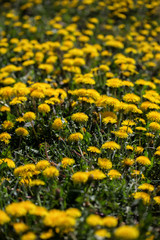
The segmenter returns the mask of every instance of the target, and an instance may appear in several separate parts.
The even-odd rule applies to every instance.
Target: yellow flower
[[[112,167],[112,163],[109,159],[105,158],[98,158],[98,166],[99,164],[100,168],[105,169],[111,169]]]
[[[58,177],[59,176],[59,172],[58,169],[52,166],[47,168],[43,171],[43,175],[46,177]]]
[[[65,157],[65,158],[62,159],[61,164],[62,162],[62,167],[65,168],[68,166],[70,166],[74,164],[75,162],[75,160],[74,159]]]
[[[86,183],[88,180],[88,175],[89,177],[88,172],[77,172],[73,174],[72,177],[72,181],[75,183]]]
[[[100,154],[101,152],[97,147],[91,146],[87,148],[87,151]]]
[[[23,119],[26,121],[30,121],[29,122],[36,119],[36,116],[34,112],[27,112],[23,115]]]
[[[62,118],[57,118],[57,120],[56,118],[52,124],[52,128],[55,130],[59,130],[63,128],[63,123],[61,119]]]
[[[15,126],[14,125],[11,121],[7,120],[3,122],[2,126],[5,130],[10,129],[11,129]]]
[[[89,173],[89,177],[91,177],[95,180],[101,180],[105,178],[106,178],[106,176],[101,170],[97,169],[93,170],[89,172],[87,173]]]
[[[149,128],[154,131],[160,131],[160,124],[156,122],[152,122],[149,124]]]
[[[50,166],[51,165],[49,161],[47,160],[40,160],[36,165],[36,170],[43,170]]]
[[[8,158],[4,158],[0,159],[0,164],[4,163],[3,162],[8,164],[6,165],[10,168],[15,168],[15,164],[14,161]]]
[[[160,122],[160,113],[156,111],[152,111],[147,114],[146,115],[148,120],[158,122]]]
[[[109,141],[109,142],[104,143],[101,148],[103,149],[107,149],[114,150],[122,148],[120,146],[120,145],[113,141]]]
[[[47,113],[51,111],[49,110],[51,110],[49,105],[44,103],[45,104],[40,104],[38,107],[38,111],[42,113]]]
[[[4,212],[5,211],[0,210],[0,225],[2,225],[9,222],[10,220],[9,216]]]
[[[86,223],[91,226],[103,225],[103,223],[102,218],[98,215],[92,214],[88,216],[86,220]]]
[[[129,240],[133,240],[138,238],[139,237],[139,233],[138,229],[134,226],[132,226],[124,225],[119,227],[115,230],[114,234],[117,239]]]
[[[54,236],[53,230],[51,229],[50,228],[47,232],[43,232],[40,234],[40,238],[43,239],[49,239]]]
[[[105,229],[101,229],[97,230],[94,234],[95,235],[101,239],[104,238],[111,238],[111,233],[110,233]]]
[[[142,184],[137,188],[143,190],[147,190],[151,192],[154,190],[154,186],[150,184],[146,183]]]
[[[77,142],[83,139],[83,135],[81,133],[77,132],[77,133],[70,134],[68,138],[68,141],[73,142]]]
[[[29,134],[28,130],[22,127],[20,127],[16,129],[15,132],[18,136],[23,136],[24,137],[28,135]]]
[[[116,217],[112,216],[107,216],[102,219],[104,227],[105,226],[111,228],[112,227],[116,227],[118,223],[118,219]]]
[[[25,224],[23,222],[19,222],[17,223],[13,223],[13,227],[16,233],[20,234],[24,232],[30,228]]]
[[[110,170],[108,173],[108,177],[109,175],[110,179],[116,178],[120,178],[121,177],[121,173],[118,171],[114,169]]]
[[[66,214],[69,216],[76,218],[81,216],[81,213],[79,209],[75,208],[70,208],[66,210]]]
[[[10,134],[6,133],[8,132],[4,132],[0,134],[0,141],[4,142],[5,144],[9,144],[9,141],[11,138]]]
[[[111,123],[112,124],[116,123],[118,121],[114,118],[109,116],[104,118],[103,118],[102,122],[105,124]]]
[[[88,121],[88,117],[85,113],[81,113],[80,112],[73,114],[71,117],[71,118],[73,121],[81,123],[86,122]]]
[[[157,196],[153,198],[158,205],[160,205],[160,196]]]
[[[137,199],[142,199],[143,203],[145,204],[149,204],[150,200],[150,195],[148,193],[142,192],[135,192],[137,193],[133,193],[134,198]]]
[[[129,94],[125,94],[123,97],[123,100],[127,102],[136,103],[140,102],[140,97],[136,95],[133,93],[127,93]]]
[[[144,156],[140,156],[136,158],[136,161],[141,164],[144,165],[151,165],[151,161],[146,157]]]
[[[118,88],[122,86],[122,80],[121,80],[118,78],[110,78],[112,79],[108,79],[106,83],[107,86],[110,87],[114,88]]]
[[[131,166],[134,164],[134,160],[129,158],[127,158],[123,160],[122,163],[126,165]]]
[[[30,180],[32,181],[28,184],[32,187],[33,186],[45,185],[45,182],[39,179],[34,179],[36,180]]]
[[[35,240],[37,238],[35,234],[33,232],[29,232],[21,236],[21,240]]]
[[[118,131],[112,131],[110,132],[116,135],[114,136],[117,136],[119,138],[127,138],[128,136],[128,134],[124,131],[120,130]]]

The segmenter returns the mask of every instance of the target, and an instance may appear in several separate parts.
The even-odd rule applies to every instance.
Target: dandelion
[[[48,239],[54,236],[53,230],[51,229],[50,228],[47,232],[43,232],[40,234],[40,238],[43,239]]]
[[[51,110],[49,105],[45,103],[44,104],[40,104],[38,107],[38,111],[42,113],[49,113]]]
[[[79,123],[83,123],[88,121],[88,116],[86,114],[78,112],[78,113],[73,114],[71,117],[72,120]]]
[[[91,146],[87,148],[87,151],[100,154],[101,152],[97,147]]]
[[[98,166],[99,164],[100,168],[105,169],[111,169],[112,167],[112,163],[109,159],[105,158],[98,158]]]
[[[58,177],[59,176],[59,172],[58,169],[52,166],[51,166],[47,168],[43,171],[43,175],[46,177]]]
[[[116,217],[112,216],[107,216],[102,219],[103,223],[103,225],[110,228],[115,227],[116,227],[118,223],[118,219]]]
[[[7,120],[5,121],[4,121],[2,125],[3,129],[8,130],[6,129],[11,129],[15,126],[14,125],[11,121]]]
[[[73,142],[77,142],[81,140],[83,140],[83,135],[81,133],[77,132],[77,133],[70,134],[68,138],[68,141]]]
[[[138,238],[140,234],[138,229],[134,226],[124,225],[119,227],[114,231],[115,238],[116,237],[118,239],[129,240],[133,240]]]
[[[104,143],[101,148],[104,149],[116,150],[121,148],[120,145],[113,141],[109,141],[109,142]]]
[[[101,217],[97,215],[91,214],[91,215],[87,217],[86,222],[88,225],[93,226],[103,225],[103,222]]]
[[[151,161],[146,157],[144,156],[140,156],[136,158],[136,161],[141,164],[144,165],[151,165]]]
[[[32,232],[29,232],[21,236],[21,240],[33,240],[37,239],[36,235]]]
[[[10,220],[10,218],[4,211],[0,210],[0,225],[3,225],[9,222]]]
[[[145,204],[149,204],[150,200],[150,195],[148,193],[142,192],[135,192],[137,193],[133,193],[134,198],[137,199],[142,199],[143,203]]]
[[[61,118],[57,118],[57,120],[56,118],[52,124],[52,128],[55,130],[59,130],[63,129],[64,123],[62,122]]]
[[[64,158],[63,158],[61,162],[62,163],[62,167],[65,168],[68,166],[70,166],[74,164],[75,162],[75,160],[71,158],[66,158],[68,157]]]
[[[0,141],[4,142],[5,144],[9,144],[9,141],[11,138],[10,134],[6,133],[8,132],[4,132],[0,134]]]
[[[20,127],[16,129],[15,132],[18,136],[20,136],[24,137],[28,135],[29,135],[29,134],[28,130],[22,127]]]
[[[23,119],[28,122],[29,122],[36,119],[36,116],[34,112],[27,112],[23,115]]]
[[[127,93],[129,94],[125,94],[123,97],[123,100],[127,102],[133,103],[137,103],[140,102],[140,97],[136,95],[133,93]]]
[[[108,175],[112,181],[113,178],[120,178],[121,177],[121,173],[118,171],[114,169],[110,170],[108,173]]]
[[[157,196],[153,198],[155,202],[159,205],[160,205],[160,196]]]
[[[98,230],[93,234],[99,238],[111,238],[111,233],[109,232],[105,229],[100,229]]]
[[[160,113],[156,111],[152,111],[147,114],[146,115],[148,120],[158,122],[160,122]]]
[[[141,185],[137,188],[143,190],[147,190],[151,192],[154,190],[154,186],[150,184],[146,183],[145,183]]]
[[[75,183],[86,183],[88,180],[88,172],[77,172],[73,174],[72,177],[72,181]]]
[[[23,233],[24,232],[30,228],[26,225],[26,224],[22,222],[17,222],[19,223],[13,223],[13,227],[16,233],[19,234]]]

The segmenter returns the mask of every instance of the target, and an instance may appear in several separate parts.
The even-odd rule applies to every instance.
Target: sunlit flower
[[[117,239],[130,240],[136,239],[138,238],[140,234],[138,229],[134,226],[124,225],[119,227],[115,230],[114,234]]]
[[[120,146],[120,145],[113,141],[109,141],[109,142],[104,143],[101,148],[103,149],[107,149],[114,150],[122,148]]]
[[[84,113],[82,113],[78,112],[80,113],[76,113],[71,116],[71,118],[73,121],[81,123],[89,121],[88,120],[88,116]]]
[[[68,141],[73,142],[77,142],[83,139],[83,135],[81,133],[77,132],[77,133],[70,134],[68,138]]]
[[[151,165],[151,161],[146,157],[144,156],[140,156],[136,158],[136,161],[141,164],[144,165]]]

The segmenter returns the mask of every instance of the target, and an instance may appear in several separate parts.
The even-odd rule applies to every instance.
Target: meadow
[[[160,1],[154,0],[23,0],[0,1],[0,240],[40,240],[44,239],[57,240],[160,240],[160,235]]]

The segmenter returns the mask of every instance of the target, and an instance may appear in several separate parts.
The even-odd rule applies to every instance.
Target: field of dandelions
[[[0,0],[0,180],[0,240],[108,240],[160,240],[160,235],[160,14],[160,1],[154,0],[18,0],[6,1]]]

